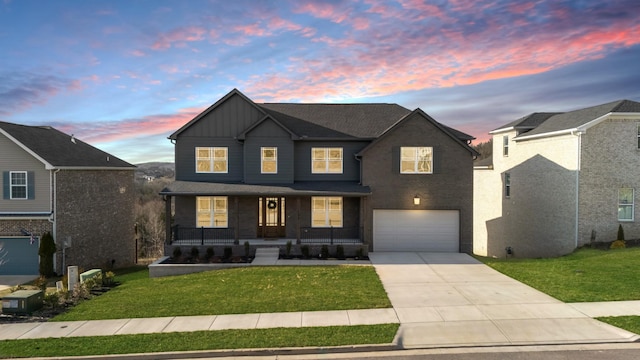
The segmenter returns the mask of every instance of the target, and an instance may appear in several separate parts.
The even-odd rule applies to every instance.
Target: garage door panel
[[[422,251],[445,252],[459,252],[459,212],[452,210],[374,210],[373,246],[375,251]]]
[[[0,275],[37,275],[39,271],[38,266],[39,262],[38,251],[38,241],[32,244],[29,238],[17,237],[19,238],[4,238],[0,237],[0,243],[3,249],[1,255],[3,263],[0,267]]]

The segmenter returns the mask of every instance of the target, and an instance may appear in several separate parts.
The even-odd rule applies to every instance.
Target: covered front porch
[[[350,182],[316,182],[281,185],[232,184],[224,183],[208,183],[176,181],[160,192],[166,202],[166,218],[174,221],[167,222],[166,235],[166,245],[191,246],[238,245],[247,242],[251,245],[284,245],[288,242],[295,244],[326,244],[330,245],[347,244],[363,244],[364,219],[363,210],[369,194],[369,188]]]

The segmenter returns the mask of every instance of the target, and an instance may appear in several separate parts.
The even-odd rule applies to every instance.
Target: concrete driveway
[[[0,275],[0,291],[1,291],[23,284],[24,284],[29,282],[39,277],[36,275]]]
[[[479,262],[469,255],[456,253],[424,253],[374,252],[369,255],[395,310],[401,325],[397,340],[403,348],[417,348],[451,346],[471,346],[627,342],[639,339],[637,335],[594,320],[570,306],[502,274]]]

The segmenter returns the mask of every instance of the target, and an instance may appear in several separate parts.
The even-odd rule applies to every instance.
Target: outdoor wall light
[[[416,205],[420,205],[420,200],[421,200],[419,196],[417,195],[415,195],[413,199],[413,204]]]

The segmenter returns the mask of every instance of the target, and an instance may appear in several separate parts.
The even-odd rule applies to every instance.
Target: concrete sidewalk
[[[401,323],[396,345],[404,349],[462,346],[525,345],[626,342],[638,340],[637,335],[591,319],[592,316],[640,315],[640,301],[634,302],[565,304],[494,270],[465,254],[431,253],[370,253],[370,257],[394,308],[335,311],[198,316],[41,323],[0,324],[0,340],[57,337],[98,336],[162,332],[182,332],[208,330],[271,328],[282,327],[341,326]],[[270,265],[299,265],[315,263],[284,260],[260,259]],[[316,264],[329,265],[327,260]]]
[[[479,262],[466,254],[406,253],[373,253],[369,255],[383,284],[401,323],[398,338],[401,348],[422,348],[450,346],[539,345],[585,343],[630,342],[639,339],[637,335],[597,321],[575,308],[508,277]]]

